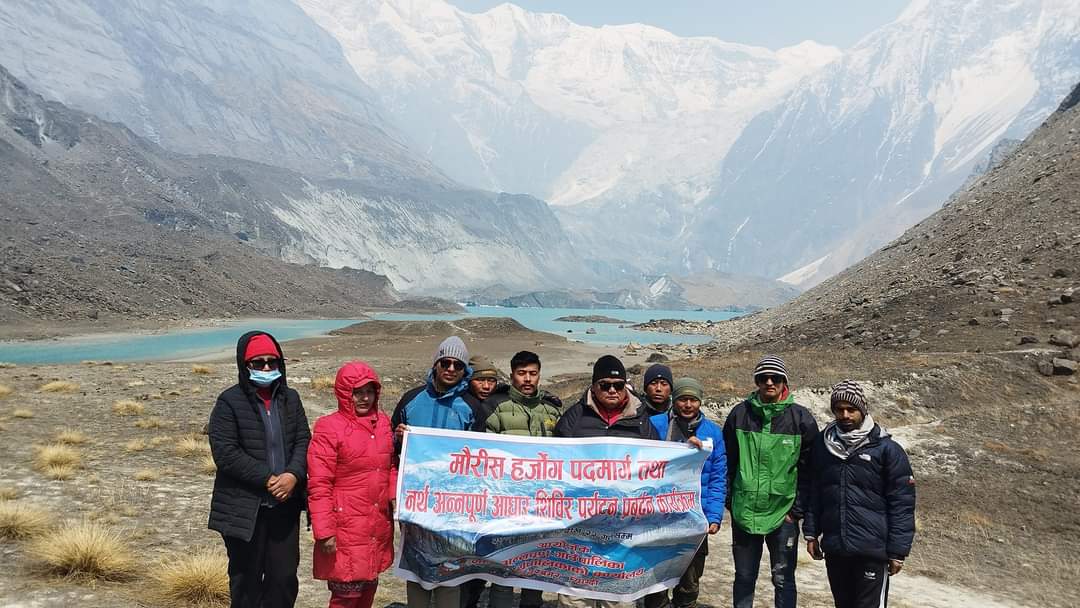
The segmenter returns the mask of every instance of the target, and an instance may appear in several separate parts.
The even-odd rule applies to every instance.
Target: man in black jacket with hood
[[[888,578],[899,573],[912,545],[915,529],[915,482],[906,452],[868,414],[864,393],[858,384],[847,379],[833,387],[830,406],[836,421],[829,424],[815,441],[810,463],[813,479],[810,507],[805,514],[802,530],[812,559],[824,559],[836,608],[873,608],[887,605]]]
[[[222,534],[228,555],[231,603],[232,608],[293,607],[298,591],[297,569],[299,564],[299,516],[305,505],[306,459],[310,430],[299,395],[287,385],[284,358],[280,347],[273,337],[263,332],[249,332],[240,337],[237,346],[238,383],[220,394],[212,411],[208,427],[210,445],[217,469],[208,526]]]

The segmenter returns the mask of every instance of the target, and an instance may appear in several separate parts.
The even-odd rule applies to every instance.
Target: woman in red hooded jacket
[[[367,363],[356,361],[345,364],[337,373],[335,389],[339,410],[316,421],[308,453],[308,508],[315,540],[314,557],[314,578],[327,580],[331,594],[329,608],[371,608],[380,573],[390,567],[393,557],[393,499],[395,494],[397,470],[394,455],[393,435],[389,418],[378,409],[378,402],[381,386],[378,376]]]

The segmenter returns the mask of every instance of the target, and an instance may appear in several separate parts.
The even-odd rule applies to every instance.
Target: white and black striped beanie
[[[753,375],[755,379],[760,375],[769,374],[779,375],[783,377],[787,383],[788,379],[788,373],[784,362],[780,357],[773,355],[768,355],[759,361],[754,370]]]
[[[832,387],[830,406],[834,405],[839,402],[846,402],[857,408],[864,416],[867,415],[867,408],[866,399],[862,388],[855,382],[851,380],[843,380]]]

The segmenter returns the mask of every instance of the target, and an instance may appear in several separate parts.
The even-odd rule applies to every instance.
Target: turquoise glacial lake
[[[192,358],[234,349],[238,337],[247,331],[262,330],[271,333],[280,341],[324,335],[333,330],[363,321],[358,319],[304,320],[269,319],[237,322],[210,328],[191,328],[159,333],[104,334],[41,340],[0,342],[0,361],[21,364],[51,364],[74,363],[87,360],[111,361],[168,360]],[[563,335],[569,339],[601,345],[613,345],[629,343],[701,344],[710,341],[710,336],[659,333],[629,329],[628,324],[664,318],[700,321],[730,319],[739,313],[711,311],[539,308],[509,308],[480,306],[467,308],[466,314],[378,314],[372,318],[387,320],[453,320],[471,317],[509,317],[534,330]],[[572,315],[601,315],[627,321],[627,327],[604,323],[577,323],[554,321],[559,317]],[[591,328],[596,334],[585,333]]]

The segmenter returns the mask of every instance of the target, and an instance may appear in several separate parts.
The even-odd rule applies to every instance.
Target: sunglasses
[[[626,385],[626,381],[599,381],[598,384],[599,389],[603,392],[609,391],[613,389],[617,391],[620,391],[624,389]]]
[[[436,362],[439,368],[443,370],[464,370],[466,365],[466,364],[455,359],[441,359]]]
[[[257,370],[268,369],[273,370],[278,368],[280,363],[278,359],[274,358],[268,359],[252,359],[246,363],[248,369],[253,369]]]
[[[760,384],[765,384],[769,382],[775,385],[786,383],[786,379],[784,376],[772,374],[763,374],[755,377],[755,381]]]

